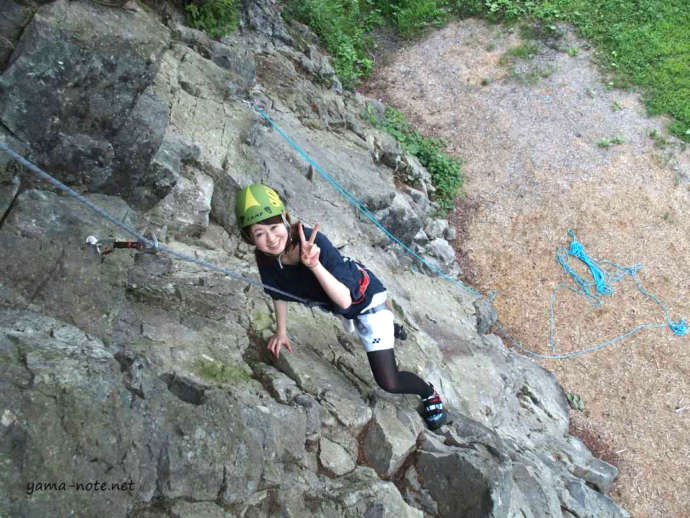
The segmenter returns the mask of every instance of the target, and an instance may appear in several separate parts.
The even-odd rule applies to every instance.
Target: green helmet
[[[244,228],[274,216],[280,215],[285,211],[284,206],[278,194],[271,188],[262,184],[252,184],[240,191],[236,198],[235,212],[240,228]]]

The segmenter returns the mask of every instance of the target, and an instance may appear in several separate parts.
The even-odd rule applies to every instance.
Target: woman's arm
[[[269,339],[267,347],[272,354],[277,358],[279,354],[281,347],[285,346],[289,352],[293,351],[292,347],[287,336],[286,322],[287,312],[287,301],[283,300],[273,299],[277,326],[277,332]]]
[[[343,310],[348,308],[351,306],[352,302],[350,291],[343,283],[338,280],[319,262],[317,262],[316,266],[310,269],[320,284],[324,291],[333,302],[335,304]]]
[[[301,247],[300,261],[309,268],[317,279],[323,290],[333,303],[342,309],[348,309],[352,303],[352,300],[349,288],[344,284],[333,276],[321,263],[319,259],[320,253],[320,247],[314,243],[320,226],[318,223],[312,230],[309,241],[305,237],[301,222],[298,227]]]

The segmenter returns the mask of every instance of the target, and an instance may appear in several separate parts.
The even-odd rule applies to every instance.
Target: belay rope
[[[16,160],[44,180],[86,205],[100,215],[126,232],[137,238],[136,245],[123,244],[122,247],[144,249],[148,252],[153,250],[166,253],[174,257],[197,264],[211,270],[221,273],[230,277],[292,298],[307,305],[312,304],[312,302],[255,280],[221,267],[212,264],[200,259],[183,254],[160,244],[155,238],[151,240],[116,218],[81,195],[21,156],[0,140],[0,149],[5,151]],[[100,240],[94,236],[89,236],[86,243],[91,246],[97,246],[110,240]],[[97,248],[99,255],[103,253]]]
[[[549,341],[553,354],[549,355],[536,353],[525,348],[505,333],[503,334],[515,348],[532,357],[547,359],[564,359],[594,352],[623,339],[642,329],[663,327],[667,324],[642,324],[618,337],[593,347],[564,354],[557,354],[553,340],[554,316],[554,305],[559,287],[563,287],[584,295],[596,305],[601,304],[599,294],[611,294],[613,290],[609,282],[619,282],[626,274],[632,277],[643,294],[658,303],[663,309],[668,325],[676,335],[682,336],[688,333],[687,323],[682,319],[677,322],[671,322],[668,311],[658,298],[644,290],[636,274],[639,266],[632,268],[621,267],[607,261],[601,263],[613,265],[619,272],[614,276],[610,276],[594,261],[587,256],[581,244],[576,241],[574,233],[569,231],[573,240],[568,251],[559,250],[556,257],[565,270],[569,273],[580,287],[576,289],[563,284],[558,285],[553,292],[550,310],[550,328]],[[199,259],[184,255],[148,239],[124,223],[118,220],[99,207],[16,153],[0,140],[0,148],[40,177],[88,206],[102,216],[138,239],[139,246],[156,251],[160,251],[183,260],[195,263],[233,278],[251,284],[288,296],[295,300],[307,304],[311,302],[296,296]],[[426,261],[385,228],[377,218],[365,207],[363,203],[336,181],[325,171],[303,150],[263,111],[256,106],[252,106],[297,152],[358,210],[368,218],[392,241],[399,245],[405,252],[442,278],[459,286],[471,294],[481,296],[481,293],[467,286]],[[568,263],[568,255],[578,258],[587,264],[594,278],[594,282],[587,282],[575,273]],[[596,295],[589,289],[592,285],[596,286]],[[491,301],[495,296],[495,291],[488,297]],[[500,322],[497,327],[504,332]]]

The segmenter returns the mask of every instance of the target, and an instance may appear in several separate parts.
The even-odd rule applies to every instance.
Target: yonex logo
[[[380,338],[375,338],[372,340],[372,344],[376,344],[380,343]]]

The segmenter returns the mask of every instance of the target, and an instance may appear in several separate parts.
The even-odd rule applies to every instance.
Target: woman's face
[[[286,226],[281,222],[278,223],[268,224],[257,223],[252,225],[249,230],[249,234],[252,238],[256,247],[262,252],[272,255],[278,255],[285,251],[288,238],[288,232]]]

